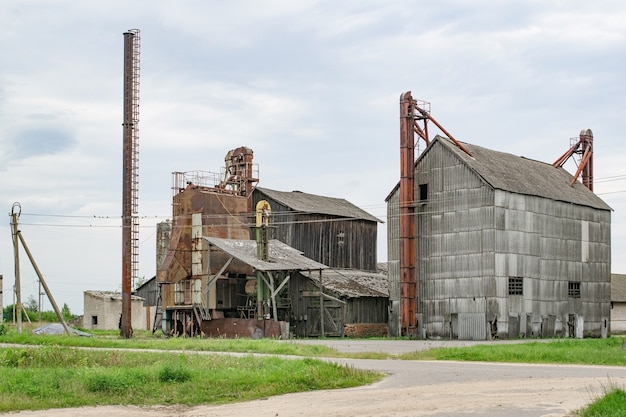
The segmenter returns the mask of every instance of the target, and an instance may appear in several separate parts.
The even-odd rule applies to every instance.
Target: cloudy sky
[[[284,191],[297,190],[346,199],[385,221],[385,198],[399,179],[399,95],[410,89],[414,97],[431,102],[432,115],[458,140],[551,163],[567,150],[582,128],[594,130],[595,190],[612,208],[613,272],[626,274],[626,144],[624,140],[626,99],[626,4],[622,1],[415,1],[376,0],[312,1],[160,1],[4,0],[0,12],[0,205],[7,215],[0,225],[0,271],[4,276],[4,304],[13,303],[14,267],[9,215],[14,202],[21,203],[20,229],[58,303],[81,315],[84,289],[121,290],[122,104],[123,31],[141,29],[141,95],[139,146],[140,277],[155,275],[155,224],[171,217],[171,172],[198,170],[219,172],[226,152],[240,146],[251,147],[260,169],[260,186]],[[38,293],[37,277],[23,251],[20,257],[23,300]],[[379,261],[386,261],[385,225],[379,227]]]

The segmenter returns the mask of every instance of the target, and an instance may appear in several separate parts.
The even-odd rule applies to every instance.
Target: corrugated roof
[[[620,302],[626,302],[626,274],[611,274],[611,301]]]
[[[327,269],[322,272],[322,282],[324,287],[339,294],[343,295],[349,298],[368,297],[389,297],[388,281],[386,276],[379,273],[367,271],[339,269]],[[314,282],[319,282],[319,276],[314,274],[310,277]]]
[[[257,258],[257,243],[253,240],[224,239],[211,237],[204,237],[210,244],[259,271],[278,271],[301,270],[318,270],[327,269],[328,267],[302,255],[302,252],[285,244],[278,240],[273,239],[269,241],[268,246],[269,257],[270,261],[264,261]]]
[[[265,194],[271,198],[295,211],[312,214],[324,214],[342,217],[373,221],[383,223],[383,221],[370,214],[344,199],[321,196],[298,191],[286,192],[257,187],[256,189]]]
[[[461,159],[478,175],[494,188],[515,193],[543,197],[548,199],[576,204],[604,210],[612,209],[600,198],[578,181],[572,186],[568,185],[574,177],[563,168],[556,168],[550,164],[506,153],[490,150],[479,146],[463,143],[473,155],[469,156],[448,139],[437,135],[429,147],[430,148],[438,142],[445,146]],[[428,149],[419,157],[418,162],[427,153]]]

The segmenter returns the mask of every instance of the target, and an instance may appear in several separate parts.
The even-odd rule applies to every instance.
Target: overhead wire
[[[253,227],[252,222],[248,223],[240,220],[247,217],[254,218],[256,212],[246,212],[233,215],[220,198],[219,202],[227,213],[202,214],[202,218],[207,220],[234,219],[236,223],[214,224],[215,227],[231,227],[235,225]],[[76,219],[109,220],[122,220],[123,216],[100,215],[49,214],[43,213],[21,213],[21,216]],[[121,228],[122,224],[68,224],[46,223],[20,222],[21,225],[48,227],[97,228]],[[440,204],[457,203],[462,200],[466,204],[474,203],[473,199],[482,198],[480,195],[464,196],[455,191],[453,195],[448,195],[444,197],[432,197],[427,200],[429,204]],[[332,213],[326,213],[330,215],[337,215],[337,218],[330,219],[274,221],[275,225],[314,223],[337,221],[360,220],[360,215],[350,216],[342,216]],[[272,211],[272,218],[277,219],[311,213],[309,211],[297,210],[287,210],[285,211]],[[386,209],[388,204],[376,204],[358,207],[369,215],[376,217],[387,217],[388,214],[369,213],[366,209]],[[595,178],[593,182],[606,182],[626,180],[626,174]],[[172,218],[172,215],[160,215],[150,215],[134,216],[140,220],[166,220]],[[606,195],[624,193],[626,189],[599,193],[595,195]],[[139,228],[153,228],[155,225],[140,225]],[[415,200],[410,204],[419,204],[421,200]],[[180,217],[191,216],[191,214],[178,216]],[[433,212],[419,212],[424,214]]]

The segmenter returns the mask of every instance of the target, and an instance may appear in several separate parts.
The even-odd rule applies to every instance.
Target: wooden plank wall
[[[302,251],[305,256],[333,268],[344,268],[371,271],[376,271],[377,229],[378,225],[375,221],[361,220],[341,220],[336,216],[320,214],[297,213],[259,192],[254,199],[266,199],[272,207],[271,232],[271,238],[279,240],[286,244]]]

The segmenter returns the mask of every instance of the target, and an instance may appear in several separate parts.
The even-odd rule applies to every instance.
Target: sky
[[[0,206],[7,214],[0,226],[0,272],[3,276],[4,306],[13,303],[14,257],[9,218],[15,201],[21,205],[20,231],[59,307],[66,303],[73,314],[82,314],[84,290],[121,290],[123,32],[139,28],[141,39],[139,150],[139,277],[149,278],[155,275],[156,224],[171,217],[172,171],[220,171],[227,151],[244,145],[253,149],[262,187],[285,191],[297,190],[347,200],[386,221],[386,197],[399,180],[399,97],[404,91],[431,103],[431,115],[459,141],[551,163],[567,150],[583,128],[594,132],[594,190],[612,209],[612,272],[626,274],[626,140],[626,3],[622,1],[467,1],[325,0],[160,1],[4,0],[0,11]],[[24,252],[20,251],[21,300],[38,299],[38,277]],[[378,262],[387,260],[386,224],[380,223],[378,235]],[[565,166],[572,174],[577,168],[572,160]],[[51,310],[48,299],[41,308]]]

